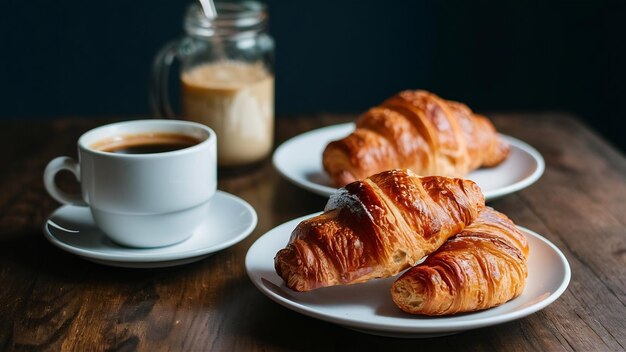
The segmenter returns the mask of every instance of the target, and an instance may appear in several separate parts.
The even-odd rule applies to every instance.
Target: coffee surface
[[[109,138],[99,141],[91,145],[92,148],[101,151],[120,154],[147,154],[168,152],[182,149],[193,146],[200,143],[200,139],[187,135],[171,133],[147,133],[143,134],[122,135]]]

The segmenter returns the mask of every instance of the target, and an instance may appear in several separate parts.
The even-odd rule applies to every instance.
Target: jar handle
[[[153,111],[158,117],[165,118],[176,118],[170,103],[168,86],[169,80],[169,72],[172,64],[178,55],[180,40],[176,40],[166,44],[158,53],[153,63],[150,87],[150,104]]]

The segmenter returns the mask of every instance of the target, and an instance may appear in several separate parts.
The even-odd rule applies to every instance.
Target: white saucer
[[[336,190],[322,166],[322,154],[328,142],[348,136],[355,128],[353,122],[325,127],[304,133],[283,142],[275,151],[273,157],[273,163],[278,172],[288,180],[300,187],[323,196],[328,196]],[[473,180],[480,186],[485,196],[486,200],[490,201],[502,196],[518,191],[537,181],[544,172],[545,164],[541,154],[531,146],[520,140],[506,135],[502,135],[511,145],[511,153],[505,161],[496,167],[476,170],[467,175],[466,178]]]
[[[404,312],[395,306],[391,298],[389,291],[395,277],[370,281],[362,284],[322,288],[308,292],[298,293],[287,288],[274,269],[274,257],[278,250],[285,247],[292,231],[299,222],[317,214],[312,214],[285,223],[271,230],[259,238],[248,250],[245,263],[248,274],[255,286],[264,294],[274,301],[296,312],[355,330],[371,334],[392,337],[415,338],[441,336],[502,323],[518,319],[539,311],[553,302],[564,292],[569,283],[571,275],[569,264],[559,249],[542,236],[525,228],[519,227],[526,236],[530,247],[527,284],[522,295],[500,306],[475,313],[461,314],[444,317],[429,317],[413,315]]]
[[[236,244],[248,236],[254,229],[257,223],[257,216],[255,210],[245,201],[235,196],[218,190],[209,207],[206,220],[189,239],[177,244],[160,248],[140,249],[124,247],[116,244],[109,239],[95,225],[89,209],[85,207],[66,205],[59,208],[51,214],[44,226],[44,235],[51,243],[64,250],[91,261],[112,266],[135,268],[151,268],[175,266],[192,262],[205,258],[215,252]]]

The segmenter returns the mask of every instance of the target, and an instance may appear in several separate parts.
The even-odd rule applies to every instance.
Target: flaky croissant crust
[[[472,181],[442,177],[420,177],[407,170],[390,170],[348,185],[331,197],[323,214],[301,222],[293,232],[287,246],[278,252],[275,258],[275,270],[292,290],[306,291],[322,287],[363,282],[376,278],[394,276],[438,248],[448,238],[457,233],[473,221],[484,206],[484,197],[478,186]]]
[[[456,102],[445,100],[429,92],[418,90],[416,91],[403,91],[363,114],[357,121],[355,131],[345,138],[329,143],[323,153],[323,165],[334,184],[338,187],[382,171],[395,168],[408,168],[421,175],[437,175],[453,177],[462,177],[471,171],[482,166],[488,167],[497,165],[505,159],[509,152],[509,145],[497,134],[493,125],[486,117],[473,113],[466,105]]]
[[[478,219],[456,236],[452,237],[422,263],[408,270],[395,281],[391,289],[392,300],[403,310],[413,314],[436,315],[445,315],[487,309],[504,303],[520,295],[525,287],[527,275],[527,260],[529,248],[525,237],[506,216],[486,206],[481,212]]]

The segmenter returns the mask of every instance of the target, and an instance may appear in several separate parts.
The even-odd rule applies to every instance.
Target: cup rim
[[[127,158],[131,159],[142,158],[156,158],[166,156],[173,156],[190,153],[202,148],[210,144],[216,145],[216,134],[210,127],[193,121],[165,119],[140,119],[138,120],[130,120],[111,123],[96,127],[87,131],[80,136],[77,142],[79,149],[92,154],[106,157],[117,158]],[[137,154],[129,154],[115,153],[98,150],[91,147],[87,140],[92,136],[103,131],[121,126],[130,125],[140,125],[142,124],[166,124],[199,128],[207,133],[207,138],[196,144],[188,147],[171,151],[153,153]],[[167,131],[158,131],[161,132],[169,132]],[[146,130],[148,133],[150,130]]]

